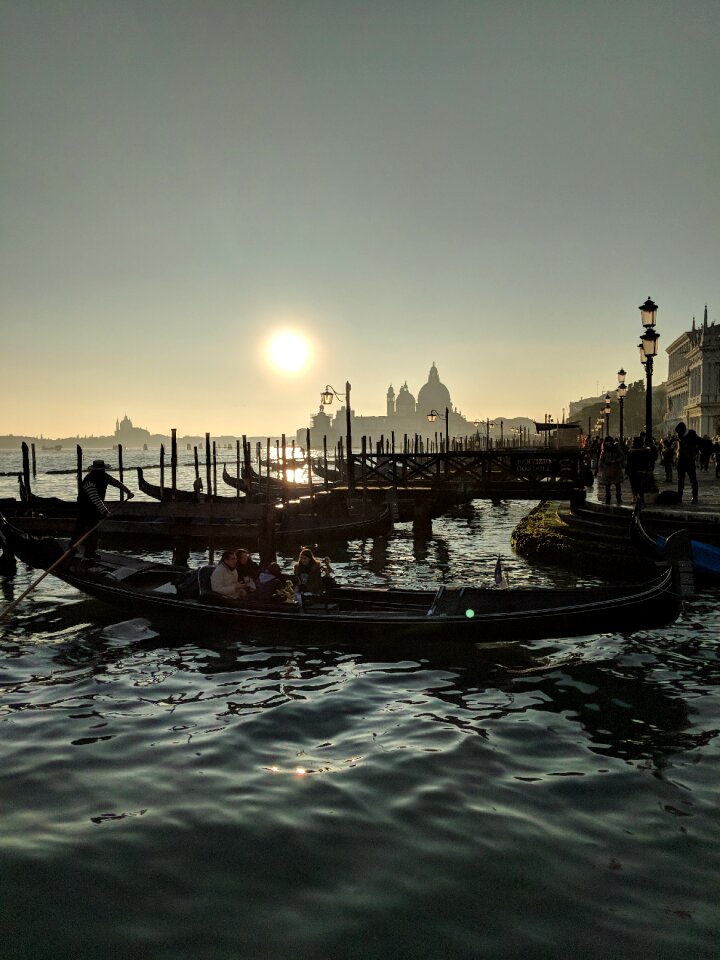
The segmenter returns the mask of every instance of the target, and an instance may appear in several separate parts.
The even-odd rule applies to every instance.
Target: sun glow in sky
[[[153,433],[277,436],[307,426],[325,384],[350,384],[357,415],[384,415],[388,386],[417,394],[434,361],[455,406],[470,419],[561,416],[570,401],[614,390],[622,366],[630,384],[645,377],[638,358],[639,306],[649,295],[658,305],[656,384],[667,377],[666,348],[708,310],[710,323],[720,316],[716,237],[720,206],[717,184],[720,3],[715,0],[613,3],[482,1],[351,3],[334,0],[228,0],[140,3],[35,3],[5,2],[0,13],[3,217],[0,233],[0,433],[55,437],[109,433],[124,414]]]
[[[308,342],[300,335],[292,331],[281,331],[274,335],[269,343],[268,352],[270,360],[274,367],[283,372],[290,373],[295,373],[304,369],[310,356],[310,348]]]

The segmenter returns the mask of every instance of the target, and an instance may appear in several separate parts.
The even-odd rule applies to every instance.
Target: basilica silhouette
[[[448,427],[450,436],[467,435],[475,432],[476,428],[473,422],[466,419],[452,404],[450,390],[440,380],[438,371],[433,361],[426,383],[421,386],[416,400],[405,381],[396,394],[391,384],[386,395],[386,414],[382,416],[369,416],[359,415],[351,408],[351,424],[353,437],[358,441],[363,436],[371,437],[375,443],[383,436],[388,439],[394,431],[397,443],[401,443],[404,435],[412,438],[417,434],[423,437],[431,436],[436,432],[443,434],[445,429],[445,414],[448,410]],[[329,442],[334,443],[346,434],[346,408],[343,402],[332,417],[321,403],[317,413],[311,416],[310,428],[312,445],[319,445],[323,436],[327,436]],[[304,445],[306,428],[302,428],[297,431],[296,439],[299,444]],[[437,414],[437,420],[433,423],[428,422],[427,415],[434,410]]]

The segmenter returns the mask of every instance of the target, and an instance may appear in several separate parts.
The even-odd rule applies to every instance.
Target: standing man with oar
[[[70,542],[74,545],[86,532],[93,531],[86,539],[84,554],[85,558],[91,558],[96,556],[99,533],[96,528],[100,520],[110,513],[104,502],[107,487],[112,486],[124,491],[129,500],[135,495],[123,484],[106,471],[112,468],[101,459],[96,459],[88,469],[87,475],[81,485],[77,501],[77,523]]]

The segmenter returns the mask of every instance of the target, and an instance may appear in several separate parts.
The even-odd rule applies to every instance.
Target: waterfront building
[[[150,432],[143,428],[135,427],[126,414],[122,420],[116,420],[116,424],[114,434],[114,444],[121,444],[126,447],[142,445],[146,443],[150,440],[151,436]]]
[[[665,428],[671,432],[681,419],[700,436],[720,434],[720,327],[713,323],[709,324],[706,304],[702,326],[696,327],[694,317],[691,330],[683,333],[673,341],[667,349],[669,361],[665,418]]]
[[[416,399],[405,380],[396,394],[392,383],[388,388],[385,399],[385,414],[376,416],[359,415],[351,408],[351,424],[354,441],[358,442],[362,436],[370,437],[376,443],[382,437],[389,441],[394,432],[396,447],[401,447],[405,435],[411,442],[417,434],[423,438],[434,436],[435,432],[444,437],[445,425],[445,411],[448,411],[448,436],[470,436],[479,429],[453,405],[449,389],[441,380],[434,361],[429,372],[427,382],[420,387]],[[344,404],[330,413],[321,403],[318,412],[311,416],[310,426],[313,444],[319,444],[323,436],[327,436],[329,442],[335,443],[346,435],[346,408]],[[306,427],[297,431],[297,442],[304,446]],[[437,419],[432,423],[428,422],[427,415],[433,410],[437,412]]]

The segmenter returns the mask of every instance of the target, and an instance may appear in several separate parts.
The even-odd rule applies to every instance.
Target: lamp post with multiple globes
[[[646,443],[651,446],[653,433],[652,390],[653,361],[658,352],[658,345],[659,335],[655,329],[656,318],[658,307],[649,297],[639,308],[641,313],[641,322],[644,328],[644,332],[641,338],[640,347],[640,358],[645,367],[646,375],[646,414],[645,421]]]
[[[611,410],[610,401],[610,397],[609,393],[606,393],[605,400],[605,405],[603,411],[605,419],[605,436],[609,436],[609,422]]]
[[[627,387],[625,380],[627,375],[625,370],[621,368],[618,372],[618,384],[616,392],[619,404],[619,438],[621,443],[624,444],[624,402],[627,391]]]

